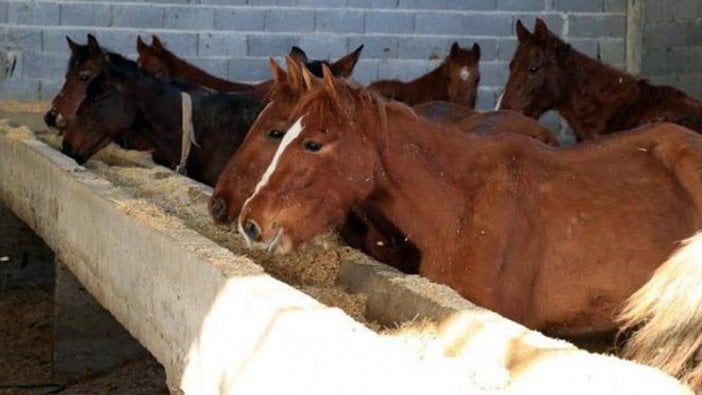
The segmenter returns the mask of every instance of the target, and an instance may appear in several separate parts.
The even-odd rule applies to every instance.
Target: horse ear
[[[141,54],[148,50],[148,46],[143,40],[140,35],[137,38],[137,50],[139,54]]]
[[[286,56],[287,79],[288,83],[292,90],[296,93],[301,93],[304,87],[303,84],[303,77],[301,74],[301,69],[304,69],[304,66],[300,65],[290,56]]]
[[[273,77],[274,82],[275,84],[279,84],[280,83],[286,79],[286,74],[285,72],[275,60],[273,57],[269,57],[269,63]]]
[[[296,46],[292,46],[290,53],[287,55],[289,56],[294,60],[301,64],[307,64],[308,62],[308,58],[306,54],[303,50]]]
[[[481,55],[481,49],[478,43],[474,43],[472,47],[472,51],[477,60],[479,60]]]
[[[337,103],[339,99],[339,95],[337,83],[333,74],[329,67],[325,64],[322,65],[323,75],[323,79],[322,83],[324,88],[331,96]]]
[[[102,52],[96,38],[91,34],[86,35],[88,38],[87,47],[90,54],[101,54]]]
[[[331,69],[335,76],[339,77],[346,78],[350,77],[364,47],[363,43],[357,49],[341,58],[335,62],[331,65]]]
[[[454,41],[450,49],[450,53],[449,56],[452,57],[452,58],[457,56],[459,51],[460,51],[460,47],[458,43],[459,42]]]
[[[301,70],[305,88],[308,91],[312,89],[321,85],[321,83],[319,79],[315,76],[305,67],[301,67]]]
[[[77,52],[80,48],[81,46],[73,41],[72,40],[69,36],[65,36],[69,47],[70,49],[73,53]]]
[[[543,40],[547,38],[548,34],[548,29],[544,21],[540,18],[536,18],[535,26],[534,31],[534,36],[538,39],[543,41]]]
[[[163,49],[164,47],[161,41],[158,37],[157,35],[152,34],[151,39],[152,37],[152,41],[151,46],[155,49]]]
[[[519,42],[523,42],[531,38],[531,34],[524,26],[521,21],[521,20],[518,19],[516,23],[516,31],[518,39]]]

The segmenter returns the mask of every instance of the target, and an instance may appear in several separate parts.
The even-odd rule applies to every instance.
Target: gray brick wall
[[[0,99],[50,99],[60,87],[68,54],[64,36],[68,35],[79,42],[84,42],[86,33],[94,33],[106,47],[134,57],[136,35],[158,34],[171,49],[213,73],[226,78],[241,80],[258,80],[268,78],[267,56],[279,57],[288,52],[291,45],[299,45],[313,58],[335,58],[365,43],[363,56],[354,76],[362,83],[381,78],[411,79],[437,66],[454,40],[468,47],[475,41],[480,43],[482,51],[481,71],[483,75],[479,96],[479,108],[492,108],[508,74],[507,66],[516,45],[513,28],[518,17],[531,27],[536,16],[545,19],[551,28],[586,53],[624,69],[625,58],[626,0],[151,0],[96,0],[0,0],[0,50],[15,52],[20,59],[14,78],[0,82]],[[558,118],[549,115],[549,122],[558,127]]]
[[[677,86],[697,98],[702,100],[702,2],[698,0],[679,0],[668,2],[657,0],[644,0],[642,4],[644,26],[642,30],[641,73],[655,82]]]

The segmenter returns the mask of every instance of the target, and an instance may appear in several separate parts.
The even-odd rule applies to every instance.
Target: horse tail
[[[631,334],[623,348],[623,356],[641,363],[656,367],[688,384],[697,393],[702,393],[702,231],[683,242],[678,250],[662,265],[655,271],[651,279],[628,299],[625,306],[618,319],[621,326],[620,333]]]

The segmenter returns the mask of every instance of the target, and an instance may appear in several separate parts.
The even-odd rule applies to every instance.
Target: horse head
[[[533,118],[537,118],[546,111],[557,106],[563,99],[564,74],[561,65],[564,58],[568,57],[571,47],[549,31],[543,20],[536,18],[534,33],[530,33],[523,25],[519,19],[516,24],[516,31],[518,39],[518,46],[510,63],[510,73],[500,105],[500,109],[508,109],[517,111]]]
[[[317,235],[344,222],[348,213],[354,205],[363,200],[372,192],[379,159],[375,150],[369,149],[370,139],[365,138],[364,129],[374,129],[381,122],[374,111],[367,111],[366,105],[372,105],[376,99],[341,80],[334,78],[329,67],[323,65],[323,80],[319,80],[303,68],[303,75],[308,91],[300,99],[288,118],[293,124],[285,133],[266,169],[243,206],[239,218],[238,227],[249,243],[272,252],[286,253],[295,249]]]

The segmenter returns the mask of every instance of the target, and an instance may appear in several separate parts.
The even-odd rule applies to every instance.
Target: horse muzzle
[[[54,108],[53,108],[46,112],[43,118],[45,123],[49,128],[54,129],[60,131],[64,127],[66,123],[60,113]]]
[[[264,240],[262,231],[259,225],[252,219],[248,219],[238,224],[239,231],[245,238],[248,246],[255,249],[264,250],[269,253],[278,254],[286,254],[290,249],[285,241],[285,235],[283,227],[278,226],[275,230],[272,235],[265,239]]]

